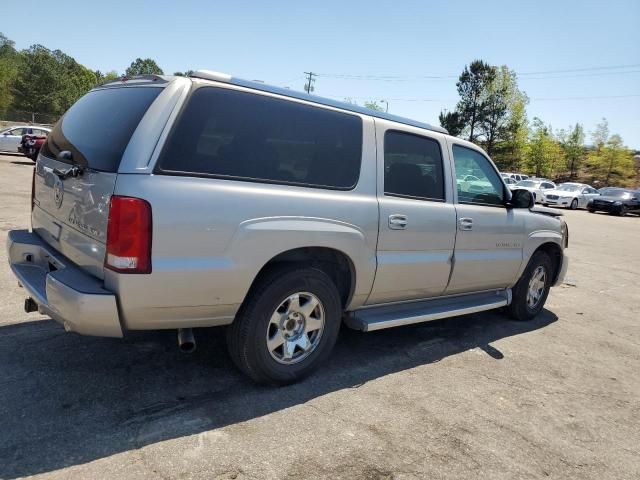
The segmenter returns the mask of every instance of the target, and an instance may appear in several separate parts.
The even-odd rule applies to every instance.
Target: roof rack
[[[425,123],[352,104],[288,89],[269,85],[264,83],[240,79],[227,74],[208,70],[199,70],[190,74],[189,77],[226,83],[234,85],[285,96],[358,113],[399,123],[433,131],[448,134],[447,130],[441,127],[435,126]]]
[[[97,86],[100,87],[126,84],[135,83],[147,83],[151,82],[168,83],[168,77],[154,74],[147,74],[127,77],[129,76],[124,75],[116,79],[105,82]]]

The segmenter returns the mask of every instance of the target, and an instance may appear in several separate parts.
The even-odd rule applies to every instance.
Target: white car
[[[18,147],[24,134],[30,134],[42,136],[47,136],[51,130],[45,127],[37,127],[26,125],[20,126],[12,126],[0,131],[0,151],[14,153],[18,153]]]
[[[588,185],[580,183],[564,183],[552,190],[546,190],[543,194],[542,202],[544,206],[550,206],[567,207],[571,209],[584,208],[591,199],[600,195],[599,191]]]
[[[518,182],[520,181],[529,179],[529,176],[524,174],[507,172],[504,172],[500,175],[504,178],[510,178]]]
[[[516,189],[525,189],[531,192],[533,196],[536,203],[542,203],[543,199],[543,194],[547,191],[556,189],[556,185],[552,182],[544,179],[530,179],[526,180],[523,180],[515,184],[507,185],[512,191]]]

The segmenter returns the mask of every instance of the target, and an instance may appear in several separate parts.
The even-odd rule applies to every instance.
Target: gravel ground
[[[631,479],[640,477],[640,248],[640,217],[620,218],[578,211],[566,213],[570,231],[570,270],[565,284],[552,290],[545,312],[526,324],[508,320],[499,313],[486,313],[366,334],[343,329],[331,361],[302,384],[276,389],[255,386],[233,368],[225,350],[221,329],[197,330],[198,352],[189,356],[178,354],[174,332],[135,333],[122,340],[85,337],[65,333],[60,325],[42,316],[22,312],[23,293],[9,271],[3,247],[0,253],[0,478],[33,476],[51,479],[122,478],[256,478],[404,479],[409,478],[556,478]],[[7,230],[28,227],[31,162],[20,156],[0,156],[0,243],[4,244]]]

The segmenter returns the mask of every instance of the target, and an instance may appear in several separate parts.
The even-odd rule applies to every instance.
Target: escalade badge
[[[54,183],[54,185],[53,190],[55,203],[58,208],[60,208],[62,204],[64,193],[63,181],[58,177],[56,177]]]

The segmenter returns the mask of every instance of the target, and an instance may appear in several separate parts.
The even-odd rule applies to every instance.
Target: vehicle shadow
[[[222,328],[202,329],[196,332],[199,349],[192,355],[179,354],[174,331],[136,332],[123,340],[88,337],[65,333],[61,326],[49,319],[0,327],[0,478],[33,475],[87,462],[161,441],[203,432],[258,417],[299,404],[334,391],[359,386],[371,380],[418,366],[438,362],[444,358],[478,347],[499,362],[504,354],[490,344],[496,340],[544,328],[558,319],[553,313],[545,310],[531,322],[512,322],[498,312],[489,312],[364,334],[343,328],[332,358],[311,377],[296,385],[278,388],[257,386],[236,371],[226,352]]]
[[[10,163],[15,165],[32,166],[32,167],[36,164],[32,161],[10,161]]]

